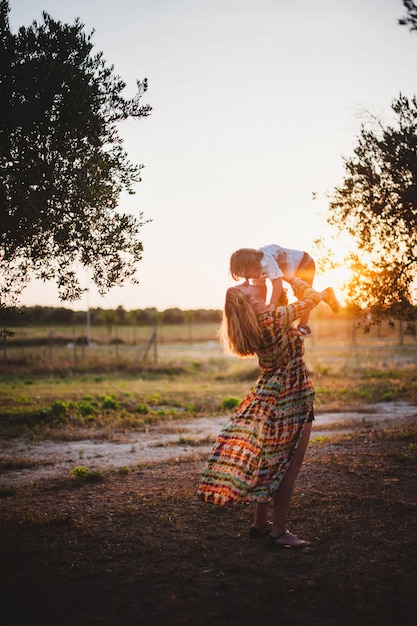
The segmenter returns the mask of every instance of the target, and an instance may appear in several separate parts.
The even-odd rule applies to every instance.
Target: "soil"
[[[288,626],[414,626],[417,619],[417,493],[416,489],[417,429],[415,418],[398,425],[337,436],[310,446],[296,485],[288,527],[300,536],[314,542],[312,550],[268,550],[266,539],[249,539],[248,532],[253,516],[253,506],[244,506],[231,510],[199,502],[194,495],[207,454],[144,465],[129,472],[113,470],[79,479],[63,475],[2,489],[0,504],[0,623],[4,626],[206,626],[211,625]]]
[[[94,428],[54,428],[52,439],[39,435],[0,440],[0,468],[5,469],[5,477],[8,485],[19,485],[70,473],[74,467],[84,466],[93,471],[126,467],[135,468],[139,464],[159,462],[193,456],[197,446],[201,453],[208,456],[217,435],[228,419],[228,415],[197,417],[187,420],[172,420],[148,426],[146,431],[136,430],[120,432],[109,432]],[[381,402],[335,412],[317,412],[312,431],[311,440],[357,431],[383,428],[417,415],[416,406],[405,402]]]

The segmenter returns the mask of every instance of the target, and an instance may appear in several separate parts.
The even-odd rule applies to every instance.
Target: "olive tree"
[[[104,60],[102,53],[93,54],[92,34],[86,35],[78,18],[72,24],[60,23],[44,12],[41,21],[18,29],[17,33],[11,32],[8,16],[10,9],[7,0],[0,0],[0,301],[2,307],[16,303],[21,292],[32,278],[55,279],[61,300],[79,299],[83,291],[76,269],[87,268],[100,293],[133,278],[144,249],[138,235],[146,221],[140,211],[135,215],[121,211],[119,205],[122,192],[134,193],[135,183],[139,182],[142,166],[130,162],[118,130],[119,123],[129,118],[139,119],[151,114],[150,105],[141,106],[141,99],[147,88],[147,80],[137,81],[137,93],[131,98],[123,98],[124,82]]]
[[[403,4],[406,10],[406,16],[398,20],[400,25],[405,25],[409,26],[410,30],[417,30],[417,5],[411,0],[403,0]]]
[[[417,101],[415,97],[410,100],[402,94],[393,101],[394,124],[386,125],[374,118],[372,123],[362,125],[357,145],[351,158],[345,159],[345,175],[343,183],[330,194],[328,222],[341,233],[349,233],[357,246],[355,252],[351,252],[347,261],[352,271],[353,277],[348,286],[349,303],[371,315],[371,319],[405,320],[415,331],[416,307],[417,229]]]

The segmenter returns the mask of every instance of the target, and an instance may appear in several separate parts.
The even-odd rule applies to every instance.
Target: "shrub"
[[[119,404],[117,400],[114,398],[110,396],[104,396],[102,399],[102,408],[105,409],[117,410],[119,408]]]
[[[145,403],[139,403],[136,408],[137,408],[137,412],[141,414],[149,414],[150,412],[149,406]]]
[[[93,414],[95,410],[93,406],[90,402],[89,402],[82,401],[77,403],[77,408],[83,417],[89,416]]]
[[[51,405],[49,410],[50,414],[53,418],[61,418],[65,416],[67,412],[67,404],[62,401],[58,400],[59,401],[54,401]]]
[[[83,466],[79,466],[77,467],[76,467],[71,470],[71,474],[74,478],[85,479],[87,478],[89,474],[89,470],[87,467]]]
[[[87,467],[83,466],[77,466],[71,470],[71,475],[75,478],[79,480],[86,481],[99,481],[104,480],[99,470],[90,471]]]
[[[223,399],[222,404],[222,408],[226,410],[232,410],[238,406],[240,404],[241,400],[235,397],[231,396],[228,397]]]

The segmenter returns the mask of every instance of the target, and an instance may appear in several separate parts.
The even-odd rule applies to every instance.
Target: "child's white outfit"
[[[279,265],[280,259],[285,260],[287,268],[290,263],[292,267],[294,274],[300,265],[305,255],[305,251],[285,248],[274,244],[260,247],[258,250],[263,253],[263,257],[261,261],[261,269],[260,278],[273,280],[277,278],[282,278],[284,275]]]
[[[283,278],[284,274],[279,263],[285,264],[285,269],[287,273],[297,276],[311,284],[314,278],[315,268],[315,264],[313,259],[309,254],[304,251],[285,248],[275,244],[271,244],[257,249],[263,254],[260,264],[261,268],[258,279],[253,279],[254,283],[258,281],[262,283],[267,279],[272,281],[278,278]],[[339,312],[340,306],[332,288],[327,288],[327,298],[325,301],[335,313]],[[311,329],[308,324],[302,323],[297,326],[300,333],[305,337],[311,336]]]
[[[257,249],[264,254],[261,261],[261,270],[258,280],[264,281],[266,279],[272,280],[283,277],[284,273],[280,266],[281,261],[285,263],[286,271],[295,274],[302,264],[307,264],[311,259],[310,255],[301,250],[288,249],[275,244],[271,244]],[[311,327],[307,324],[298,324],[298,331],[305,337],[311,336]]]

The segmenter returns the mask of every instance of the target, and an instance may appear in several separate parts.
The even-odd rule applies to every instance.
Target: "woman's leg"
[[[273,505],[273,524],[271,532],[272,536],[279,538],[279,536],[285,534],[282,538],[282,544],[297,546],[309,544],[290,533],[285,533],[291,498],[293,493],[295,481],[304,459],[305,453],[307,449],[312,427],[312,422],[307,422],[304,427],[301,438],[292,460],[274,496]]]
[[[268,503],[258,503],[255,508],[255,512],[254,527],[258,529],[264,528],[269,524],[268,517]]]

